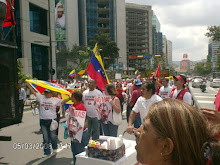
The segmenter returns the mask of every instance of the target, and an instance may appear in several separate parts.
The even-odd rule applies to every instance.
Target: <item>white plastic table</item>
[[[125,150],[125,155],[121,158],[115,162],[104,160],[101,159],[88,157],[85,152],[79,153],[81,154],[76,155],[76,165],[135,165],[137,163],[136,156],[136,152],[135,148],[136,142],[132,140],[128,140],[124,139],[123,142],[124,142],[126,151]],[[100,139],[104,139],[105,137],[106,136],[101,136]]]

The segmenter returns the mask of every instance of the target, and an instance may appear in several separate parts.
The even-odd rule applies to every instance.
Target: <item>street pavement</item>
[[[6,142],[0,142],[0,164],[9,165],[25,165],[25,164],[29,165],[33,164],[48,165],[58,165],[62,164],[69,165],[73,164],[72,153],[70,147],[70,138],[64,139],[63,136],[63,132],[64,132],[63,128],[59,128],[59,148],[57,153],[50,156],[51,157],[42,158],[43,150],[40,145],[42,142],[42,133],[40,132],[39,119],[39,115],[33,116],[29,105],[26,105],[23,119],[22,123],[2,128],[0,132],[0,136],[12,136],[12,141]],[[213,108],[214,100],[219,88],[210,88],[208,82],[207,87],[207,91],[203,93],[201,91],[199,88],[191,88],[191,82],[189,86],[192,94],[195,99],[195,101],[201,107]],[[118,135],[123,134],[123,133],[127,126],[127,122],[125,116],[126,110],[124,107],[123,116],[123,123],[119,126]],[[131,140],[135,140],[134,135],[128,135],[126,132],[124,138]],[[65,119],[63,118],[61,121]]]
[[[59,143],[59,148],[57,154],[52,154],[50,157],[42,158],[43,152],[41,145],[43,140],[42,137],[42,133],[40,132],[39,115],[33,116],[30,106],[26,105],[22,123],[2,128],[0,132],[0,136],[12,136],[12,141],[6,142],[0,142],[0,164],[9,165],[26,165],[24,164],[30,165],[34,164],[49,165],[58,165],[62,164],[69,165],[73,163],[73,159],[72,154],[70,147],[70,138],[64,139],[63,137],[64,129],[59,127],[59,134],[58,136],[59,140],[58,145]],[[119,127],[118,131],[118,135],[123,134],[123,133],[127,126],[127,122],[125,117],[126,111],[123,111],[123,123]],[[131,140],[135,140],[134,135],[128,135],[126,132],[124,138]],[[63,118],[61,121],[65,119]]]

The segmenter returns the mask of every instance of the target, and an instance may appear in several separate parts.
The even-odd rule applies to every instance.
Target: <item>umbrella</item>
[[[26,81],[34,85],[35,86],[37,86],[36,89],[39,88],[43,88],[51,90],[57,92],[70,95],[71,93],[61,87],[56,85],[53,83],[52,83],[45,81],[41,80],[37,80],[27,79]]]

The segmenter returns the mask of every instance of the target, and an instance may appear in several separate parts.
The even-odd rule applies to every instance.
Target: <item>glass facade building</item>
[[[31,44],[32,60],[32,68],[33,78],[37,78],[41,80],[46,80],[46,82],[49,78],[49,59],[48,48],[47,46],[43,46],[35,44]]]
[[[80,45],[87,45],[92,46],[88,44],[90,40],[94,40],[95,35],[99,32],[107,33],[109,34],[111,39],[115,41],[115,28],[114,17],[115,10],[114,5],[114,0],[78,0],[79,12],[79,39]]]
[[[37,6],[30,3],[29,6],[30,10],[29,15],[30,13],[30,31],[33,32],[45,35],[48,35],[47,22],[48,24],[47,15],[47,11]]]

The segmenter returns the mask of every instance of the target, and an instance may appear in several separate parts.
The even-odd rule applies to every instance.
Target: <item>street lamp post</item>
[[[50,0],[48,0],[48,10],[49,24],[48,22],[49,30],[49,34],[50,32],[49,37],[49,43],[50,51],[49,49],[50,54],[49,52],[50,64],[50,69],[49,70],[51,82],[53,79],[53,75],[55,72],[53,71],[55,71],[52,67],[52,42],[51,35],[52,37],[51,26],[51,21],[50,16],[51,18],[50,7]]]

